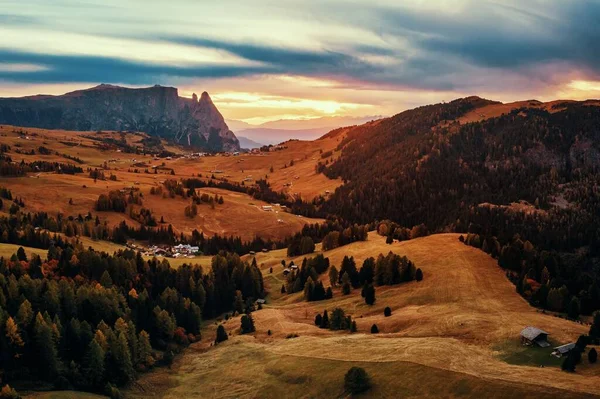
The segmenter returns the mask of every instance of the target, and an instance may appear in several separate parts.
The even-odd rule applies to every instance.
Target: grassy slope
[[[18,245],[0,243],[0,257],[9,258],[14,254],[15,254],[20,246]],[[36,248],[27,247],[23,247],[28,258],[30,258],[32,254],[37,254],[43,259],[45,259],[47,255],[47,250],[40,249]]]
[[[537,358],[519,345],[519,331],[529,324],[548,330],[556,343],[570,342],[586,331],[587,327],[537,312],[518,296],[494,260],[482,252],[459,243],[456,234],[444,234],[387,245],[384,238],[371,234],[367,242],[357,243],[325,253],[338,266],[344,254],[352,255],[359,261],[391,250],[409,257],[424,271],[424,280],[393,287],[377,287],[377,303],[371,307],[365,305],[357,289],[349,296],[342,296],[337,287],[332,300],[313,303],[302,302],[300,295],[271,295],[268,306],[254,313],[257,332],[250,336],[238,336],[239,316],[223,323],[232,336],[229,341],[215,348],[209,345],[214,338],[216,323],[206,323],[203,342],[196,344],[177,360],[172,371],[163,370],[144,376],[140,383],[144,390],[133,392],[134,396],[148,396],[151,392],[164,397],[342,397],[343,375],[352,364],[366,367],[373,379],[376,388],[365,397],[582,397],[596,393],[600,367],[588,365],[586,359],[575,374],[564,373],[556,367],[538,368]],[[357,320],[358,334],[336,333],[318,329],[312,324],[316,312],[341,306]],[[256,255],[273,293],[279,289],[282,250]],[[367,333],[375,322],[382,333],[376,336]],[[393,315],[388,318],[383,317],[384,306],[392,307]],[[291,333],[299,334],[299,338],[285,339]],[[274,270],[273,276],[267,271],[272,265]]]
[[[224,197],[225,203],[212,209],[207,205],[199,206],[199,215],[192,220],[184,216],[184,209],[190,202],[180,198],[170,199],[149,195],[151,187],[161,186],[160,181],[171,178],[180,179],[199,175],[210,176],[210,170],[220,168],[226,172],[218,178],[226,176],[229,180],[240,182],[250,173],[257,179],[269,173],[270,164],[274,164],[277,170],[272,177],[282,180],[270,180],[276,189],[283,188],[283,180],[291,180],[290,174],[302,176],[293,190],[311,198],[316,192],[310,192],[317,187],[319,192],[328,189],[333,190],[340,182],[330,180],[314,173],[314,166],[319,158],[319,149],[333,147],[337,141],[333,139],[324,142],[293,142],[288,150],[275,152],[264,156],[244,155],[237,157],[209,157],[195,160],[179,159],[157,161],[149,156],[121,153],[114,151],[102,151],[95,147],[95,142],[82,136],[96,133],[85,133],[14,128],[9,126],[0,126],[1,141],[13,147],[9,154],[16,162],[41,160],[74,163],[59,155],[38,155],[38,147],[43,146],[59,153],[78,157],[84,160],[83,169],[101,167],[106,160],[117,160],[108,164],[111,169],[105,175],[116,174],[118,181],[92,181],[86,173],[73,176],[50,173],[31,174],[26,177],[1,179],[0,185],[10,188],[14,195],[25,199],[26,211],[45,211],[53,214],[60,212],[66,215],[84,215],[91,211],[96,215],[94,204],[100,194],[132,186],[139,188],[145,194],[144,207],[151,210],[157,221],[162,217],[179,232],[190,233],[194,228],[208,235],[239,235],[246,241],[258,236],[265,238],[282,239],[298,231],[307,223],[316,223],[318,219],[299,218],[287,213],[264,212],[260,208],[266,202],[256,201],[247,195],[216,189],[198,190]],[[164,164],[176,172],[175,177],[166,173],[152,174],[130,172],[139,161],[148,166]],[[112,212],[98,212],[100,219],[114,225],[125,219],[130,225],[138,226],[137,222],[125,215]],[[29,133],[37,132],[38,136],[30,136],[30,140],[20,139],[18,133],[21,129]],[[281,169],[292,158],[298,163],[293,168]],[[64,140],[74,140],[82,145],[73,147],[63,144]],[[16,149],[24,151],[34,150],[36,155],[15,154]],[[127,136],[130,141],[140,140],[139,136]],[[303,158],[312,154],[315,159]],[[142,173],[145,167],[137,167]],[[73,198],[73,205],[68,203]]]

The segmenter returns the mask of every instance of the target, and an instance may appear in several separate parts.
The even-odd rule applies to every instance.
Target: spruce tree
[[[352,394],[356,394],[367,391],[371,387],[371,383],[370,378],[364,369],[359,367],[353,367],[349,369],[344,378],[344,386],[346,390]]]
[[[236,293],[233,306],[234,310],[239,314],[243,313],[245,304],[243,298],[241,290],[237,290]]]
[[[112,278],[111,277],[107,270],[105,270],[101,277],[100,282],[101,285],[106,288],[111,288],[113,284]]]
[[[255,328],[253,318],[251,314],[246,314],[241,317],[241,333],[244,334],[251,333],[255,331]]]
[[[320,326],[322,322],[322,316],[321,314],[317,314],[315,317],[315,322],[314,320],[315,325],[320,327]]]
[[[339,277],[339,273],[336,267],[334,266],[332,266],[329,271],[329,279],[331,287],[335,287],[337,285]]]
[[[423,277],[422,269],[418,268],[415,273],[415,279],[417,282],[422,281]]]
[[[376,300],[375,295],[375,289],[373,285],[369,284],[365,286],[365,293],[364,297],[365,299],[365,303],[369,305],[373,305],[374,304]]]
[[[117,382],[120,384],[126,384],[134,378],[134,372],[128,342],[125,334],[121,332],[111,347],[111,355],[116,369],[114,370]]]
[[[58,354],[56,338],[55,337],[52,326],[45,320],[38,311],[34,325],[35,345],[37,357],[40,365],[43,365],[39,371],[42,377],[52,382],[58,375],[61,366]]]
[[[89,389],[96,390],[103,386],[104,376],[105,353],[100,344],[93,338],[88,347],[84,359],[84,366],[83,373],[84,383]]]
[[[588,353],[588,359],[589,363],[593,364],[596,363],[597,359],[597,352],[595,348],[592,348]]]
[[[329,328],[329,319],[327,310],[324,310],[323,316],[321,322],[321,328]]]
[[[150,336],[146,331],[142,330],[138,335],[138,347],[137,351],[138,357],[138,363],[150,367],[154,364],[154,360],[152,356],[152,348],[150,342]]]
[[[227,340],[228,338],[227,332],[226,331],[223,325],[220,324],[217,328],[215,343],[216,344]]]
[[[347,295],[350,294],[351,290],[350,278],[347,272],[345,272],[342,277],[342,291],[343,295]]]

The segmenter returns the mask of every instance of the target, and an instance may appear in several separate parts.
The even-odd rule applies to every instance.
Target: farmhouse
[[[522,330],[520,334],[521,336],[521,341],[523,344],[530,345],[535,344],[539,346],[544,348],[550,346],[547,340],[549,333],[546,332],[538,328],[529,326]]]
[[[574,343],[567,343],[569,344],[562,345],[554,348],[554,351],[551,353],[558,358],[560,358],[564,356],[569,354],[570,351],[574,349],[576,344]]]
[[[266,300],[264,299],[257,299],[256,302],[257,304],[261,304],[261,305],[266,303]]]
[[[263,211],[267,211],[269,212],[273,211],[273,207],[270,205],[263,205],[262,208]]]

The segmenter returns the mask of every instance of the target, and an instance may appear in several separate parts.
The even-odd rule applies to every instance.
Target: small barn
[[[569,344],[562,345],[554,348],[554,350],[551,354],[555,356],[558,358],[568,355],[570,351],[574,349],[576,345],[575,343],[567,343]]]
[[[262,305],[266,303],[266,300],[264,299],[258,299],[257,298],[256,303]]]
[[[520,334],[521,336],[521,341],[523,344],[530,345],[535,344],[543,348],[551,346],[550,345],[547,340],[549,333],[546,332],[540,329],[535,327],[529,326],[522,330]]]

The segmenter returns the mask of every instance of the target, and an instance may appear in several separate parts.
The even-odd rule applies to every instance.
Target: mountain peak
[[[207,103],[212,104],[212,101],[208,93],[209,92],[203,91],[205,92],[202,92],[199,102],[200,103]]]

